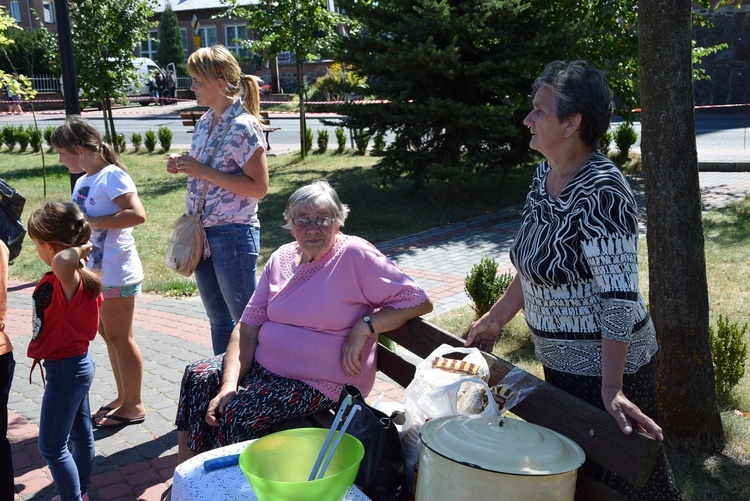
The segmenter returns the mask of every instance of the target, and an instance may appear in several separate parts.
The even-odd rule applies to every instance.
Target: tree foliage
[[[446,182],[459,189],[465,179],[478,174],[501,182],[512,167],[529,158],[528,135],[521,122],[528,109],[528,96],[533,79],[549,60],[565,55],[571,46],[571,27],[565,19],[545,16],[530,2],[518,0],[388,0],[370,3],[353,0],[340,0],[338,5],[353,22],[348,37],[340,38],[336,53],[337,59],[353,65],[368,81],[371,98],[387,100],[387,104],[369,106],[347,105],[340,111],[347,116],[346,125],[354,129],[367,129],[372,133],[392,133],[396,138],[387,148],[377,168],[386,180],[406,176],[419,188],[430,182]]]
[[[12,74],[19,71],[13,67],[9,72],[0,66],[0,88],[9,87],[14,95],[20,96],[25,99],[33,99],[37,93],[33,88],[30,80],[26,75],[19,73],[15,79]],[[7,14],[5,8],[0,7],[0,50],[7,54],[5,51],[15,45],[15,41],[14,37],[20,29],[15,20]]]
[[[156,54],[158,64],[164,69],[170,63],[175,63],[176,66],[180,68],[180,73],[186,72],[186,58],[178,23],[177,15],[174,12],[170,3],[167,3],[161,17],[158,31],[159,42]]]
[[[303,71],[303,62],[328,52],[336,36],[336,28],[340,23],[341,19],[339,15],[328,10],[326,0],[260,0],[258,5],[250,7],[239,7],[236,0],[229,0],[226,15],[247,20],[248,26],[253,32],[254,39],[243,44],[254,53],[264,53],[270,58],[284,51],[293,51],[296,57],[297,68],[298,93],[300,100],[300,142],[301,154],[303,159],[309,149],[305,132],[306,128],[305,113],[305,81]]]
[[[136,47],[145,36],[150,25],[148,19],[154,14],[150,0],[119,0],[115,2],[108,2],[97,0],[79,0],[72,7],[71,18],[76,66],[79,87],[89,101],[101,103],[105,116],[106,135],[111,138],[117,137],[111,115],[110,98],[124,101],[129,85],[143,85],[137,80],[133,60]]]
[[[0,70],[10,73],[18,73],[31,76],[36,75],[59,75],[59,61],[56,55],[58,51],[56,37],[42,26],[32,32],[15,27],[7,31],[7,39],[12,43],[2,46],[2,55],[0,59]]]

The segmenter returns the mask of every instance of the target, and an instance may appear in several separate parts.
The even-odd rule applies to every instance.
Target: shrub
[[[624,122],[617,126],[614,132],[614,140],[621,156],[626,157],[628,156],[630,149],[635,143],[638,137],[636,131],[630,123]]]
[[[25,152],[29,144],[30,140],[29,134],[25,128],[21,125],[15,127],[15,133],[16,139],[19,145],[20,152]]]
[[[385,139],[384,134],[378,132],[373,138],[373,145],[372,150],[374,155],[380,155],[384,152],[386,143],[385,144]]]
[[[40,151],[42,146],[42,131],[38,129],[38,127],[32,125],[28,125],[27,132],[29,136],[29,143],[31,147],[33,152],[36,153]]]
[[[731,391],[741,380],[745,371],[745,365],[748,352],[747,344],[743,341],[743,337],[747,330],[747,323],[740,329],[737,323],[730,324],[728,318],[719,315],[716,332],[709,326],[709,336],[715,375],[717,398],[720,403],[727,403]]]
[[[305,132],[305,153],[308,154],[312,148],[313,144],[313,135],[312,128],[308,127]]]
[[[53,147],[51,143],[51,137],[53,133],[56,129],[56,126],[48,126],[44,129],[43,134],[44,139],[48,146],[49,151],[50,151],[54,148]]]
[[[133,146],[134,152],[138,152],[140,148],[143,139],[140,133],[132,133],[131,138],[131,142]]]
[[[318,131],[317,142],[318,149],[320,153],[324,153],[327,151],[329,139],[329,134],[326,129],[322,129]]]
[[[610,150],[613,139],[613,135],[611,131],[607,130],[602,137],[599,142],[599,148],[604,155],[608,155]]]
[[[347,138],[343,128],[338,127],[334,130],[337,142],[337,153],[343,153],[346,147]]]
[[[369,133],[364,130],[360,130],[355,133],[354,138],[356,148],[358,155],[365,155],[369,143],[370,137]]]
[[[14,149],[17,142],[16,138],[15,127],[12,125],[4,125],[0,131],[0,135],[2,135],[2,140],[8,149],[8,151],[12,151]]]
[[[159,142],[164,152],[169,152],[172,143],[173,135],[172,131],[166,126],[161,126],[158,130],[158,136]]]
[[[508,272],[498,276],[498,263],[494,258],[484,257],[478,264],[474,265],[465,279],[465,290],[474,303],[473,307],[478,318],[485,314],[506,290],[510,284],[513,278],[512,274]]]
[[[125,152],[127,147],[125,135],[122,133],[118,133],[117,136],[117,140],[118,152],[123,153]]]
[[[145,132],[144,145],[148,153],[152,153],[155,149],[156,145],[156,135],[153,130],[149,129]]]

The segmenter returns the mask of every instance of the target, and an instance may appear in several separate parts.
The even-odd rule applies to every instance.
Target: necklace
[[[593,154],[587,153],[581,161],[577,165],[574,169],[570,171],[559,186],[553,197],[554,200],[557,200],[559,195],[570,179],[593,157]]]

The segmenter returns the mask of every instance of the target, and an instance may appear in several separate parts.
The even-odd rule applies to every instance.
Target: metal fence
[[[44,76],[37,76],[31,77],[32,86],[37,92],[42,93],[50,93],[59,92],[61,88],[60,78],[48,75]]]
[[[31,77],[32,87],[39,93],[49,93],[60,92],[61,86],[60,78],[53,76],[48,75],[44,76],[37,76]],[[188,76],[183,76],[181,75],[177,77],[177,89],[188,89],[191,84],[191,78]]]

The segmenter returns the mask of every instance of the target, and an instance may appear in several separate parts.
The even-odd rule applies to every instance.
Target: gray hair
[[[346,204],[342,204],[336,192],[331,186],[326,179],[318,179],[313,181],[309,184],[298,189],[289,197],[283,215],[286,223],[282,228],[291,229],[292,225],[292,220],[301,209],[306,208],[324,208],[330,210],[334,219],[339,226],[343,226],[349,212],[349,208]]]
[[[583,142],[594,149],[598,149],[599,140],[609,128],[610,120],[614,110],[613,95],[602,72],[587,62],[579,60],[567,63],[563,61],[554,61],[548,64],[542,74],[534,82],[532,88],[533,96],[543,85],[551,90],[555,99],[557,111],[557,118],[560,122],[576,114],[581,114],[580,136]]]

